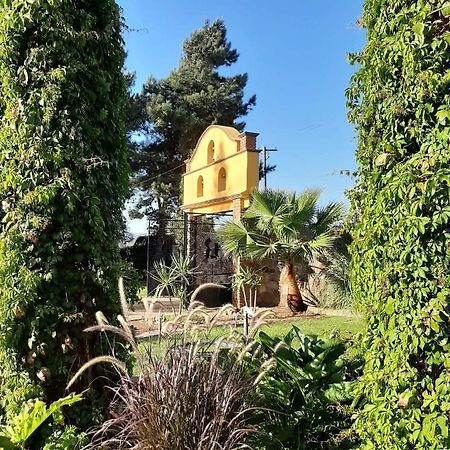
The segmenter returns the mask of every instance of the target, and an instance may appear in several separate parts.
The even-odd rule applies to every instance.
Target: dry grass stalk
[[[114,416],[93,433],[91,448],[100,447],[117,450],[127,449],[140,450],[234,450],[246,448],[243,442],[246,436],[257,431],[250,425],[252,412],[251,393],[254,389],[254,382],[245,375],[238,363],[221,360],[221,344],[213,345],[196,342],[171,348],[162,358],[154,358],[149,350],[145,355],[147,366],[137,379],[125,375],[121,377],[120,385],[114,388],[115,397],[111,407]]]
[[[194,304],[188,312],[180,315],[165,325],[165,332],[169,334],[170,347],[163,356],[156,357],[152,353],[151,346],[144,350],[137,344],[131,328],[122,316],[118,318],[119,326],[110,325],[101,312],[96,314],[98,325],[87,328],[87,332],[111,332],[127,341],[132,347],[140,373],[137,379],[126,372],[125,364],[113,357],[107,356],[95,358],[83,366],[70,382],[68,388],[72,386],[82,373],[94,364],[103,363],[111,364],[119,370],[120,382],[111,388],[114,394],[114,399],[111,405],[111,419],[92,432],[92,442],[88,448],[148,450],[233,450],[249,448],[244,442],[247,436],[257,432],[251,424],[253,413],[252,396],[256,389],[256,384],[273,368],[274,360],[269,360],[263,366],[261,372],[256,378],[251,379],[243,372],[241,361],[244,356],[257,354],[260,345],[253,340],[247,341],[243,349],[243,336],[231,326],[229,335],[212,341],[208,335],[222,317],[233,311],[237,313],[231,305],[224,306],[211,320],[203,306]],[[252,330],[263,324],[268,314],[258,312],[254,316]],[[203,319],[206,326],[199,326],[198,317]],[[231,354],[224,354],[225,347]]]
[[[122,313],[124,317],[128,317],[129,315],[129,308],[128,303],[126,297],[124,285],[122,276],[121,278],[120,276],[118,285],[119,291],[119,295],[122,312]]]
[[[117,368],[122,374],[128,376],[128,373],[124,364],[116,358],[109,356],[99,356],[92,359],[83,365],[72,378],[69,382],[66,388],[68,390],[73,386],[76,381],[80,378],[83,373],[91,367],[97,364],[110,364]]]

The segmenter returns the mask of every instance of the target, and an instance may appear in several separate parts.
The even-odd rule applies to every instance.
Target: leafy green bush
[[[258,386],[258,394],[264,410],[258,410],[255,414],[255,422],[261,432],[256,442],[252,442],[253,448],[260,448],[266,450],[285,450],[300,449],[317,450],[350,448],[353,443],[353,438],[349,429],[351,425],[350,405],[353,399],[352,390],[353,382],[359,373],[361,362],[357,359],[350,361],[344,359],[345,345],[334,341],[325,341],[318,338],[304,336],[295,325],[283,339],[273,338],[262,332],[259,335],[260,346],[244,360],[251,374],[259,374],[261,366],[266,367],[266,373],[262,376]]]
[[[24,405],[22,411],[12,419],[9,425],[0,427],[0,448],[4,450],[15,450],[27,448],[37,448],[37,443],[30,442],[35,435],[37,430],[42,426],[53,416],[54,421],[63,425],[64,421],[62,414],[63,407],[72,405],[82,400],[81,396],[71,395],[53,402],[48,408],[42,401],[38,400],[33,403]],[[80,440],[75,428],[69,427],[65,429],[57,431],[51,435],[44,447],[44,450],[73,449]]]
[[[0,8],[0,350],[0,417],[5,409],[12,418],[27,399],[40,396],[48,402],[62,396],[70,370],[101,351],[97,337],[83,335],[82,330],[94,322],[95,311],[100,308],[112,318],[118,313],[119,305],[116,289],[119,267],[118,240],[121,232],[122,208],[128,180],[124,119],[125,85],[122,69],[124,59],[119,8],[113,0],[68,1],[58,0],[7,1]],[[91,372],[91,377],[79,382],[84,386],[97,376]],[[101,381],[91,386],[101,388]]]
[[[417,450],[450,449],[450,320],[450,232],[450,100],[449,81],[450,3],[446,0],[402,0],[392,1],[366,0],[362,22],[369,34],[365,51],[352,57],[360,66],[348,91],[351,120],[356,124],[359,140],[357,154],[360,179],[351,197],[354,223],[351,274],[354,296],[366,313],[368,332],[364,342],[365,367],[359,390],[366,405],[356,421],[356,428],[363,441],[362,449]]]

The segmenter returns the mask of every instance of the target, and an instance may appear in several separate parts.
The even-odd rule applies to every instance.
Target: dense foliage
[[[260,192],[253,192],[249,207],[243,215],[242,220],[229,222],[220,229],[219,234],[223,248],[226,252],[248,261],[256,261],[273,260],[285,264],[281,277],[287,280],[289,287],[287,303],[294,311],[305,311],[307,307],[300,292],[295,272],[295,264],[306,266],[312,261],[313,257],[321,252],[332,250],[336,239],[331,230],[338,220],[342,219],[343,208],[341,204],[331,203],[322,207],[319,203],[320,191],[304,191],[299,194],[276,190],[268,190]]]
[[[244,101],[244,90],[247,83],[247,74],[226,76],[219,72],[225,67],[230,67],[238,61],[239,53],[231,47],[224,21],[216,20],[195,31],[183,44],[183,55],[177,68],[171,71],[167,78],[156,80],[151,76],[144,87],[142,95],[131,99],[129,119],[130,124],[138,134],[138,139],[131,147],[131,161],[134,174],[133,180],[136,196],[135,214],[145,214],[150,218],[158,221],[159,234],[162,238],[165,233],[165,220],[175,214],[179,202],[181,178],[185,159],[189,157],[203,131],[211,124],[230,125],[242,130],[245,124],[237,120],[246,115],[255,104],[255,96],[251,97],[248,101]],[[163,255],[156,254],[156,260]]]
[[[259,384],[257,391],[261,408],[255,412],[255,421],[260,432],[252,448],[268,450],[289,450],[293,449],[324,450],[353,448],[354,437],[350,431],[351,421],[352,384],[359,373],[360,364],[359,360],[349,361],[344,359],[345,347],[343,343],[338,343],[304,335],[294,326],[288,334],[282,338],[273,338],[260,331],[258,339],[259,344],[255,349],[251,358],[244,359],[250,373],[257,373],[267,364],[269,368]]]
[[[100,351],[98,337],[83,335],[82,330],[93,322],[95,310],[101,309],[111,318],[117,313],[118,243],[121,227],[123,200],[127,193],[127,170],[124,113],[126,89],[122,69],[124,59],[119,8],[113,0],[34,0],[20,1],[4,0],[0,9],[0,199],[1,203],[0,252],[0,413],[13,414],[27,398],[42,395],[46,401],[54,400],[63,393],[70,371]],[[93,410],[79,416],[79,420],[90,420]],[[90,382],[99,373],[93,370],[84,382]]]
[[[362,449],[414,450],[450,449],[450,324],[449,320],[450,276],[450,149],[450,101],[449,82],[450,2],[443,0],[400,0],[394,1],[366,0],[362,22],[369,34],[366,49],[353,58],[360,66],[348,91],[351,120],[356,124],[358,135],[358,159],[360,180],[352,195],[352,202],[355,222],[352,273],[354,295],[364,309],[368,324],[368,332],[364,344],[366,362],[359,393],[367,404],[358,418],[356,428],[364,442]]]
[[[49,422],[52,417],[55,423],[59,423],[63,422],[63,407],[69,406],[82,400],[81,396],[71,395],[53,402],[48,408],[42,400],[37,400],[33,403],[27,403],[17,416],[16,415],[8,426],[0,427],[0,447],[3,450],[17,450],[27,448],[36,448],[41,447],[43,443],[32,439],[38,434],[37,431],[40,427],[50,428]],[[79,432],[73,427],[68,427],[63,430],[58,429],[47,438],[43,450],[71,449],[75,448],[77,444],[81,444],[81,438]]]

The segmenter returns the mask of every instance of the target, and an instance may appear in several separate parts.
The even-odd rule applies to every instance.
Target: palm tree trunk
[[[286,261],[280,277],[280,283],[287,285],[286,305],[294,312],[304,312],[307,310],[307,306],[304,302],[298,286],[294,271],[293,265],[291,261]]]

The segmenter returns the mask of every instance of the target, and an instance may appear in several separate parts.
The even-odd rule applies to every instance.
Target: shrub
[[[70,426],[66,426],[66,427],[58,429],[51,434],[45,441],[43,448],[43,450],[79,450],[83,448],[87,443],[87,438],[85,433],[81,433],[76,427]]]
[[[194,283],[198,268],[194,267],[192,258],[184,256],[180,253],[177,253],[172,256],[170,266],[166,265],[163,260],[154,263],[154,273],[150,274],[157,284],[155,289],[154,296],[158,297],[168,295],[172,306],[172,312],[176,314],[172,301],[173,298],[178,298],[180,301],[180,314],[182,307],[187,308],[189,302],[188,298],[191,288]]]
[[[319,303],[320,307],[324,308],[339,309],[344,309],[351,310],[353,307],[353,297],[351,293],[352,292],[344,291],[331,280],[326,277],[324,284],[319,293]]]
[[[365,367],[359,390],[367,404],[358,417],[356,428],[363,441],[362,449],[417,450],[449,449],[450,377],[450,275],[449,231],[450,211],[450,102],[449,79],[450,5],[446,0],[406,0],[390,1],[366,0],[362,22],[367,29],[368,41],[365,50],[353,58],[360,66],[347,93],[350,107],[350,118],[356,125],[358,136],[357,156],[360,179],[352,195],[352,207],[355,224],[351,274],[354,296],[366,314],[368,331],[364,343]]]
[[[114,365],[120,374],[120,381],[111,383],[110,388],[114,394],[110,407],[110,418],[99,427],[94,428],[91,434],[92,441],[90,447],[118,449],[133,448],[137,450],[230,450],[243,448],[243,438],[257,431],[251,425],[255,378],[245,372],[238,358],[230,358],[227,353],[231,347],[240,352],[241,346],[233,344],[237,339],[212,341],[210,334],[212,327],[232,305],[226,305],[211,321],[203,307],[198,306],[167,324],[165,331],[170,333],[164,345],[164,352],[160,345],[156,356],[152,351],[152,346],[146,347],[137,343],[127,322],[119,316],[121,327],[110,326],[101,312],[97,314],[98,325],[88,328],[87,332],[110,332],[128,341],[134,350],[138,376],[131,376],[122,362],[111,356],[98,357],[85,364],[74,376],[69,384],[69,389],[83,373],[98,363],[106,363]],[[199,316],[208,323],[206,329],[200,329],[196,323]],[[242,343],[242,339],[238,336],[237,342]]]
[[[302,335],[299,329],[295,326],[283,339],[270,337],[261,331],[259,334],[260,345],[244,359],[251,374],[257,375],[262,367],[266,367],[266,374],[262,377],[257,390],[259,400],[258,409],[255,413],[255,421],[260,433],[251,438],[251,447],[263,450],[286,450],[297,449],[322,450],[350,448],[355,443],[350,428],[352,423],[351,419],[352,385],[358,374],[361,363],[358,359],[351,361],[344,359],[345,348],[344,344]]]
[[[113,449],[132,448],[138,450],[228,450],[240,448],[244,437],[253,431],[249,424],[251,413],[248,400],[252,387],[253,380],[246,377],[239,365],[219,362],[219,352],[194,343],[171,348],[163,357],[156,358],[147,353],[148,359],[145,364],[146,368],[137,379],[123,376],[119,385],[114,390],[116,395],[111,406],[113,418],[107,421],[93,435],[93,447],[100,445]]]
[[[95,309],[100,308],[112,318],[119,310],[115,286],[119,268],[118,240],[121,230],[123,200],[127,190],[126,141],[124,123],[125,83],[121,72],[124,59],[119,8],[113,0],[8,1],[0,7],[0,204],[0,416],[5,408],[12,417],[27,399],[39,396],[50,402],[62,395],[71,368],[78,366],[101,350],[97,336],[82,336],[82,330],[94,321]],[[96,377],[96,373],[90,372],[83,385]],[[101,388],[102,382],[93,385]]]
[[[40,400],[24,405],[22,411],[13,418],[8,426],[0,427],[0,447],[4,450],[15,450],[27,448],[39,448],[43,448],[37,441],[31,442],[36,436],[37,430],[41,427],[52,417],[59,424],[63,423],[62,412],[63,407],[72,405],[80,401],[81,397],[72,395],[53,402],[47,409],[45,404]],[[65,429],[56,431],[45,441],[44,450],[73,449],[80,441],[80,437],[75,428],[71,427]]]

